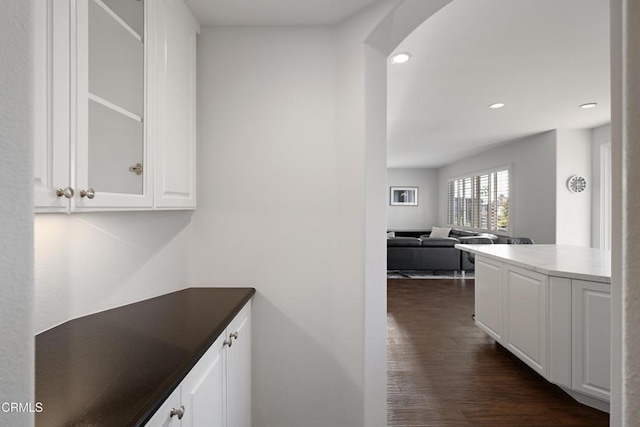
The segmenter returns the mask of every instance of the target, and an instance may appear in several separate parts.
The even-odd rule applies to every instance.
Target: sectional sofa
[[[480,233],[458,229],[451,229],[448,237],[429,237],[432,230],[410,231],[392,231],[388,233],[387,244],[387,270],[419,270],[448,271],[473,270],[474,266],[465,253],[455,248],[455,244],[462,243],[507,243],[501,242],[502,238],[494,234]]]

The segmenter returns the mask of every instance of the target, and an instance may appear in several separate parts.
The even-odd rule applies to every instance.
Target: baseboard
[[[575,400],[583,404],[607,413],[610,413],[610,403],[606,401],[577,392],[560,386],[561,389]]]

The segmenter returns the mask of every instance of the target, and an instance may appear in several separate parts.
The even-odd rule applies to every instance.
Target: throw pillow
[[[430,232],[429,238],[445,238],[449,237],[449,234],[451,230],[451,228],[432,227],[431,234]]]

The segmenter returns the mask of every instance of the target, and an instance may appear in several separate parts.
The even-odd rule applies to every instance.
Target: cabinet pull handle
[[[180,406],[180,408],[178,409],[172,408],[171,412],[170,413],[170,417],[177,416],[177,417],[180,421],[183,417],[185,413],[185,409],[184,406]]]
[[[230,333],[229,336],[229,340],[227,340],[223,341],[223,347],[226,346],[231,347],[233,342],[233,339],[237,339],[238,337],[238,333],[237,331],[233,333]]]
[[[91,188],[86,189],[88,190],[81,190],[80,193],[80,197],[82,198],[86,197],[89,199],[93,199],[95,196],[95,190]]]
[[[65,187],[64,189],[59,187],[56,191],[56,195],[57,197],[61,197],[63,196],[69,199],[73,197],[75,193],[75,191],[70,187]]]

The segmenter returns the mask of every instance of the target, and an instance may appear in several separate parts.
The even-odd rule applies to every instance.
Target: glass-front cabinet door
[[[110,208],[119,209],[152,207],[150,175],[146,171],[150,157],[146,143],[147,113],[145,68],[147,61],[145,13],[145,0],[78,0],[76,4],[76,37],[72,37],[76,44],[76,97],[72,96],[72,108],[75,112],[75,158],[71,163],[76,165],[76,185],[75,210],[88,210]]]

